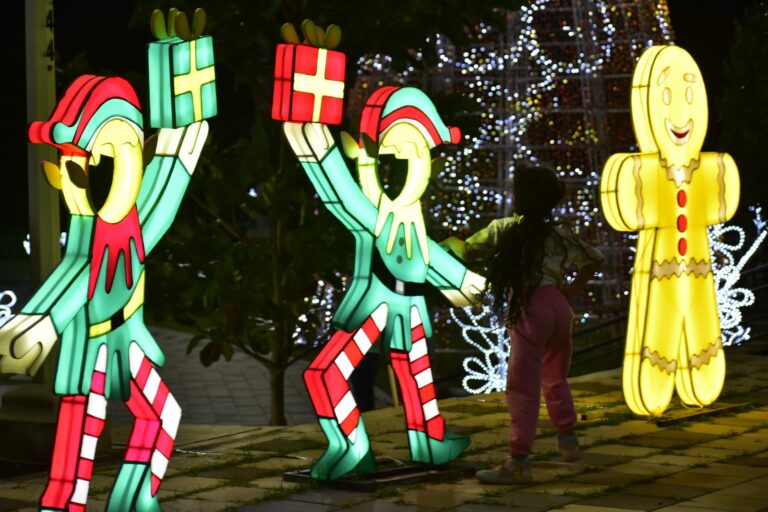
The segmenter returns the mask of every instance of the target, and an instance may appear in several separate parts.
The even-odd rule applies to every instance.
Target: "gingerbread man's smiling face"
[[[688,165],[692,159],[697,159],[707,131],[708,111],[706,92],[701,73],[695,61],[685,50],[674,46],[669,46],[660,51],[653,63],[649,79],[647,111],[653,138],[662,157],[671,165],[677,167]]]

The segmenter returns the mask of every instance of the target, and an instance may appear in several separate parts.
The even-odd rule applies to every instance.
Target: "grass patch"
[[[284,486],[268,488],[260,501],[271,501],[284,499],[289,497],[292,495],[314,489],[319,488],[320,484],[314,481],[307,482],[303,482],[292,486]]]

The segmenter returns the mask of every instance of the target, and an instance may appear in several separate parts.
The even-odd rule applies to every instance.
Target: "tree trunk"
[[[273,366],[270,370],[271,412],[270,425],[278,426],[287,424],[284,407],[284,386],[285,368],[276,366]]]

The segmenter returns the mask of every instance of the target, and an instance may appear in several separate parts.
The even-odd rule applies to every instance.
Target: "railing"
[[[576,357],[599,350],[604,354],[623,350],[625,337],[623,333],[620,335],[611,337],[574,350],[573,356]],[[628,316],[625,314],[574,332],[573,336],[574,342],[584,336],[626,322]],[[768,317],[768,309],[757,309],[754,305],[746,309],[744,316],[744,322],[753,322]],[[741,272],[741,281],[755,281],[751,277],[758,276],[760,272],[768,272],[768,263],[764,263]],[[764,278],[755,286],[749,287],[755,295],[757,304],[760,298],[764,298],[765,292],[768,288],[768,278]],[[768,334],[768,329],[751,333],[752,338]],[[626,329],[625,325],[622,330]]]

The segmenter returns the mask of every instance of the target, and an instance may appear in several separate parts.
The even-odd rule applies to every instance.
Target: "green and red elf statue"
[[[338,478],[350,472],[374,473],[375,462],[361,416],[348,385],[349,376],[373,344],[380,340],[383,352],[388,352],[403,398],[411,458],[420,463],[441,464],[455,459],[469,444],[469,439],[448,434],[437,404],[426,340],[433,334],[424,297],[428,283],[441,291],[455,306],[473,303],[484,287],[484,278],[468,270],[426,234],[420,199],[428,184],[432,165],[430,150],[441,144],[456,144],[460,139],[460,129],[446,126],[429,98],[417,88],[384,87],[371,94],[361,113],[359,141],[342,132],[342,145],[347,156],[357,161],[359,184],[355,182],[327,125],[340,123],[343,98],[344,54],[331,50],[340,40],[340,30],[332,24],[326,31],[305,20],[302,29],[306,40],[300,45],[295,29],[286,24],[281,32],[287,44],[278,45],[273,117],[282,121],[288,141],[325,206],[351,231],[356,243],[356,261],[351,285],[333,320],[338,329],[305,372],[304,379],[329,446],[311,470],[312,477],[325,480]],[[401,190],[382,184],[383,163],[388,160],[407,169]]]
[[[90,75],[81,76],[70,85],[48,121],[33,122],[28,131],[31,142],[54,145],[60,152],[59,165],[43,161],[43,169],[51,185],[60,190],[71,215],[65,257],[20,313],[0,328],[0,372],[35,374],[57,341],[60,349],[53,391],[61,397],[54,451],[48,483],[41,499],[41,511],[84,511],[98,438],[102,432],[108,399],[121,399],[136,418],[122,465],[109,498],[107,511],[160,511],[157,494],[170,458],[182,411],[156,369],[164,364],[164,355],[143,321],[145,259],[173,222],[208,134],[206,119],[216,114],[212,44],[209,37],[199,37],[206,17],[200,9],[195,14],[192,32],[184,15],[172,9],[167,22],[158,10],[152,16],[152,32],[160,40],[149,45],[151,125],[159,128],[155,143],[144,139],[143,120],[137,95],[127,80]],[[95,204],[89,188],[89,173],[99,172],[110,159],[113,164],[112,186],[103,204]]]

